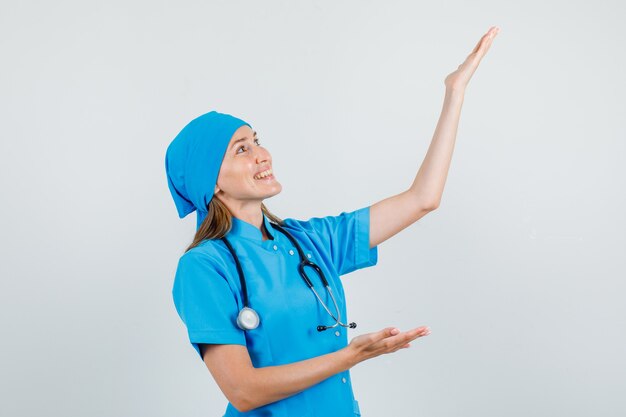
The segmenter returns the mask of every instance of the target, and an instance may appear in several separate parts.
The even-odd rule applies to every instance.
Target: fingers
[[[416,338],[426,336],[430,334],[430,329],[426,326],[418,328],[406,332],[397,336],[401,338],[399,338],[396,345],[395,341],[392,346],[392,350],[389,352],[396,352],[397,350],[410,347],[410,342],[416,339]]]
[[[387,334],[383,343],[386,348],[393,352],[405,346],[406,344],[419,337],[426,336],[430,334],[430,329],[426,326],[422,326],[402,333],[396,328],[388,328],[379,333]]]
[[[394,335],[398,333],[398,329],[394,327],[389,327],[380,331],[375,334],[374,341],[380,341],[386,338]]]
[[[371,342],[374,343],[379,342],[394,335],[398,334],[399,330],[397,328],[393,327],[389,327],[373,334],[372,335]]]
[[[488,33],[482,36],[476,45],[473,49],[470,54],[471,55],[477,52],[480,48],[484,41],[488,35]]]
[[[493,40],[500,30],[500,28],[493,26],[483,35],[475,47],[470,54],[471,55],[476,53],[482,50],[483,54],[486,53]]]
[[[426,336],[430,334],[430,328],[426,326],[423,326],[418,328],[413,329],[406,332],[398,335],[398,341],[402,341],[403,343],[407,343],[419,337]]]
[[[497,34],[498,34],[500,29],[494,26],[484,35],[484,39],[481,43],[482,56],[483,55],[488,51],[488,50],[491,45],[493,40]]]

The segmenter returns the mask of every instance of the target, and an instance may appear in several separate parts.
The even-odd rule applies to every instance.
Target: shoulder
[[[284,219],[284,224],[285,228],[311,233],[326,233],[343,225],[345,225],[355,221],[360,221],[369,220],[369,206],[365,206],[351,211],[341,211],[340,213],[323,216],[316,216],[306,219],[290,218]]]
[[[212,269],[222,273],[227,270],[228,266],[225,261],[225,253],[227,249],[221,241],[215,239],[211,240],[206,240],[181,255],[178,262],[178,270],[193,269]]]

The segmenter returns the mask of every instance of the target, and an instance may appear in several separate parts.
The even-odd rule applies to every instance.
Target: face
[[[282,189],[282,185],[276,180],[272,171],[272,161],[270,153],[264,148],[252,129],[245,125],[237,129],[233,135],[224,156],[219,173],[215,189],[216,197],[227,203],[234,203],[231,205],[240,205],[247,202],[260,202],[279,193]],[[269,169],[271,174],[260,179],[259,174]]]

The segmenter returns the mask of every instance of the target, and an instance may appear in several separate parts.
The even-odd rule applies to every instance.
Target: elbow
[[[240,412],[245,413],[243,412],[248,412],[253,410],[266,404],[263,403],[259,403],[249,397],[242,396],[237,399],[235,404],[231,402],[236,409]]]
[[[412,193],[413,203],[412,201],[413,206],[419,210],[422,213],[434,210],[438,208],[440,204],[441,199],[441,195],[434,195],[422,193]]]
[[[236,410],[241,413],[245,413],[251,411],[251,410],[254,409],[244,402],[240,402],[242,401],[236,403],[232,401],[231,402],[231,403]]]
[[[233,398],[229,400],[230,402],[236,410],[242,413],[244,413],[250,411],[255,408],[245,397],[241,397],[237,398]]]
[[[257,407],[252,400],[246,393],[246,392],[242,390],[238,390],[238,391],[234,393],[229,396],[229,400],[233,407],[238,411],[242,413],[248,412],[252,410]]]
[[[248,412],[263,405],[259,400],[258,396],[253,395],[258,393],[251,386],[251,382],[248,378],[248,382],[244,386],[240,386],[234,389],[231,393],[229,400],[234,407],[240,412]]]
[[[435,210],[439,207],[440,203],[440,200],[430,200],[425,206],[424,210],[427,211],[431,211]]]

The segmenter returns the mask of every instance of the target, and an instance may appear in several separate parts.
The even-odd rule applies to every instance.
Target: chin
[[[277,188],[273,191],[266,194],[265,197],[266,198],[270,198],[278,194],[282,191],[282,186],[279,184]]]

